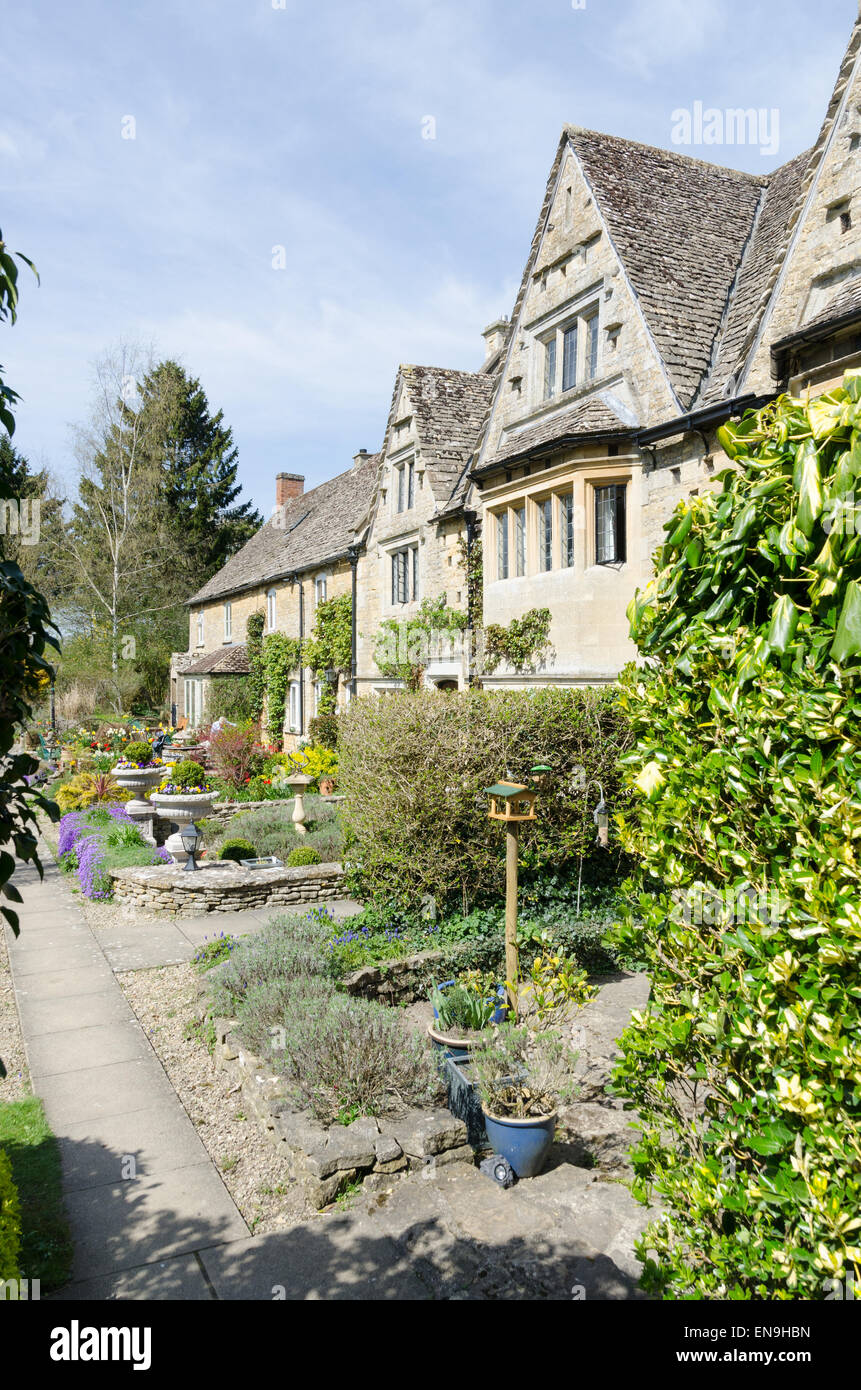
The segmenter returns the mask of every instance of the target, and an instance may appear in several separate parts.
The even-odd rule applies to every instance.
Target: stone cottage
[[[717,426],[784,391],[822,390],[861,362],[861,207],[858,200],[861,136],[860,28],[856,23],[816,145],[764,178],[599,133],[566,127],[559,142],[471,473],[467,504],[480,512],[484,545],[484,622],[506,625],[533,609],[549,609],[552,652],[532,673],[501,667],[485,681],[488,686],[607,683],[633,655],[625,612],[633,592],[650,578],[650,556],[663,538],[663,527],[679,500],[708,487],[725,462],[716,440]]]
[[[359,450],[351,468],[305,494],[303,476],[281,472],[276,479],[276,505],[267,523],[189,601],[189,650],[174,654],[170,667],[171,697],[178,717],[185,716],[192,727],[199,725],[211,711],[213,686],[222,676],[248,674],[246,641],[248,618],[257,611],[265,614],[264,634],[279,632],[301,641],[311,632],[318,603],[353,591],[361,536],[376,485],[378,456]],[[308,724],[317,712],[324,691],[308,668],[292,673],[285,713],[285,744],[288,748],[307,732]],[[338,691],[341,701],[347,698],[347,688]]]
[[[861,24],[856,22],[816,144],[768,176],[756,176],[605,134],[569,127],[562,131],[513,312],[485,329],[485,361],[477,373],[403,365],[397,375],[382,448],[373,456],[360,451],[351,469],[305,495],[301,477],[279,474],[276,515],[190,602],[189,652],[174,656],[170,697],[194,725],[203,716],[214,681],[247,668],[245,627],[249,613],[265,609],[268,630],[303,637],[321,597],[353,592],[353,667],[339,697],[384,692],[404,682],[379,662],[379,633],[418,615],[424,600],[442,603],[472,625],[507,625],[535,609],[550,611],[550,651],[532,671],[498,667],[483,679],[488,687],[595,684],[613,681],[633,654],[625,608],[651,575],[651,556],[678,501],[709,487],[726,462],[715,435],[720,424],[781,393],[824,390],[861,361],[861,57]],[[423,659],[423,681],[440,689],[461,687],[473,672],[461,650],[440,648]],[[304,733],[321,695],[307,670],[292,683],[285,730],[288,743]],[[482,591],[471,599],[465,563],[482,538]]]

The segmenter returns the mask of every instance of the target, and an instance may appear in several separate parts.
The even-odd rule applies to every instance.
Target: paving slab
[[[29,1043],[45,1034],[60,1033],[69,1030],[119,1022],[134,1017],[126,999],[116,991],[112,983],[97,992],[39,999],[35,999],[28,992],[20,991],[17,1001],[21,1021]]]
[[[27,1050],[31,1074],[34,1080],[81,1072],[95,1068],[152,1057],[151,1046],[139,1023],[132,1017],[122,1021],[68,1029],[28,1039]]]
[[[16,993],[19,1003],[23,1000],[43,1000],[67,998],[88,994],[102,994],[107,990],[118,988],[112,971],[100,952],[97,961],[82,967],[68,970],[60,969],[23,976],[13,968]]]
[[[152,928],[141,926],[124,926],[98,932],[97,943],[114,972],[156,968],[167,965],[187,963],[195,953],[195,947],[171,924]]]
[[[215,1296],[195,1255],[190,1254],[152,1262],[119,1274],[72,1282],[56,1293],[47,1296],[48,1301],[100,1302],[109,1301],[208,1301]]]
[[[89,942],[82,940],[80,944],[66,946],[59,948],[41,948],[18,952],[10,951],[10,962],[16,979],[25,979],[29,976],[103,967],[105,959],[91,938]]]
[[[236,1241],[248,1236],[248,1229],[209,1158],[205,1161],[146,1178],[137,1178],[107,1186],[84,1188],[65,1192],[65,1204],[75,1236],[72,1279],[89,1279],[229,1241]]]
[[[280,1232],[201,1250],[199,1255],[219,1300],[248,1300],[331,1301],[360,1300],[423,1301],[432,1297],[430,1289],[418,1275],[408,1253],[389,1238],[353,1218],[328,1215]]]
[[[207,1150],[183,1108],[157,1105],[134,1111],[68,1124],[59,1142],[63,1171],[64,1188],[68,1191],[114,1184],[125,1178],[132,1169],[138,1177],[152,1177],[170,1170],[207,1162]]]
[[[47,1116],[55,1133],[62,1134],[68,1124],[126,1113],[162,1104],[180,1103],[169,1081],[155,1058],[151,1057],[89,1068],[74,1073],[39,1077],[37,1092],[44,1100]]]

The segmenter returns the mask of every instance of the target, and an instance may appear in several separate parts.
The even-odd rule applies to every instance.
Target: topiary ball
[[[188,758],[175,764],[168,772],[169,783],[183,788],[200,787],[206,787],[206,772],[200,764]]]
[[[297,867],[307,865],[319,864],[322,860],[317,850],[310,846],[300,846],[295,849],[289,854],[287,862],[289,867]]]
[[[236,862],[257,857],[255,846],[247,839],[236,837],[224,841],[220,847],[218,854],[219,860],[230,860]]]
[[[123,759],[133,763],[144,764],[150,763],[152,758],[152,747],[148,742],[142,741],[139,741],[128,744],[122,755]]]

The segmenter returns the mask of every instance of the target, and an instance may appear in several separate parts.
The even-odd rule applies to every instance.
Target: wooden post
[[[517,821],[506,825],[506,893],[505,948],[506,978],[509,984],[509,1000],[513,1021],[517,1022],[518,1004],[516,987],[518,979],[519,965],[517,942],[518,852],[518,838],[519,826]]]

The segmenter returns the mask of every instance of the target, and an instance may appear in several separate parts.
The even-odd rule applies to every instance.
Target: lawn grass
[[[60,1154],[56,1139],[48,1125],[41,1100],[35,1096],[15,1102],[0,1103],[0,1146],[8,1155],[20,1201],[22,1221],[22,1239],[20,1257],[21,1277],[28,1280],[39,1279],[42,1293],[61,1287],[69,1278],[72,1259],[72,1245],[68,1222],[62,1202]]]

